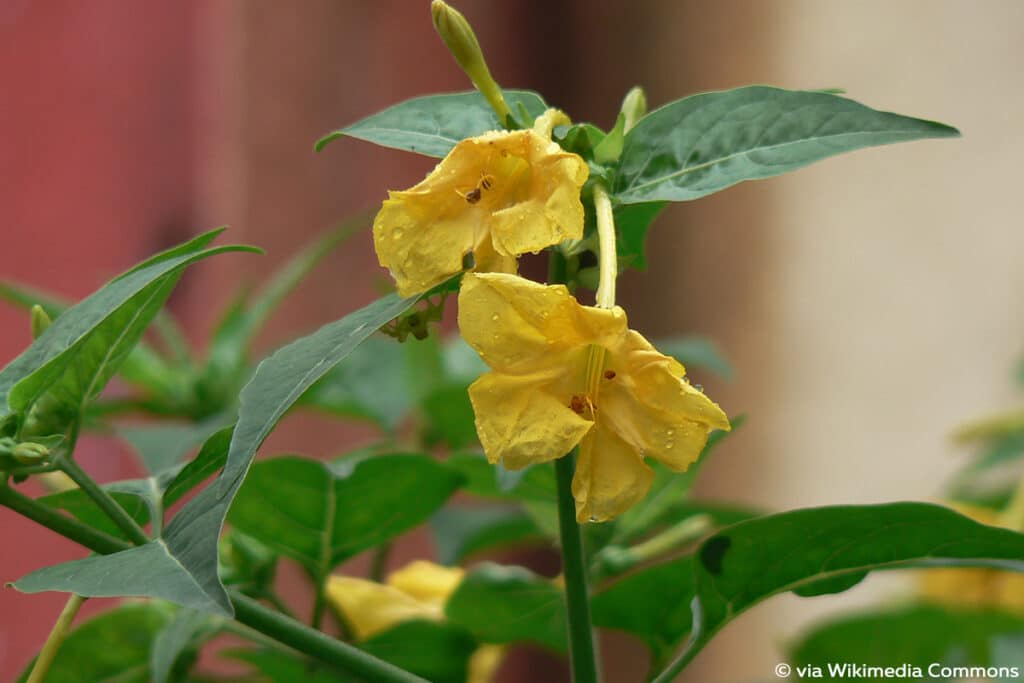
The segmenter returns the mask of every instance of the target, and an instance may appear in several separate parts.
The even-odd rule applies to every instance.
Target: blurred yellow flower
[[[993,607],[1024,616],[1024,575],[1013,571],[981,568],[944,568],[924,571],[920,576],[920,595],[928,601],[941,604],[965,607]],[[949,506],[957,511],[981,523],[994,526],[1005,526],[998,512],[985,508],[957,503]]]
[[[463,336],[494,371],[481,376],[469,389],[476,417],[477,431],[490,461],[514,470],[561,457],[580,444],[573,486],[578,521],[605,521],[618,515],[645,496],[654,473],[643,459],[649,456],[680,472],[698,458],[711,429],[730,429],[726,414],[686,379],[682,364],[656,351],[640,334],[629,329],[622,308],[605,309],[580,305],[563,285],[545,286],[508,274],[471,274],[464,277],[459,298],[459,325]]]
[[[460,568],[450,568],[419,560],[389,574],[385,584],[358,578],[337,575],[330,577],[326,587],[327,598],[344,616],[358,640],[365,640],[400,623],[411,620],[444,621],[444,605],[462,580],[465,571]],[[481,645],[469,659],[467,683],[490,683],[504,656],[504,648],[496,645]]]
[[[406,191],[392,191],[374,220],[374,241],[380,264],[391,270],[400,295],[409,296],[426,291],[467,268],[482,272],[516,273],[516,257],[527,252],[535,252],[569,238],[582,239],[584,215],[579,193],[588,176],[588,167],[580,156],[563,151],[550,137],[550,128],[556,116],[542,115],[535,130],[494,131],[459,142],[424,180]]]

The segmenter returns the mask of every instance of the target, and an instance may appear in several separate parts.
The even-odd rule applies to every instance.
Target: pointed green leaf
[[[179,661],[186,661],[190,653],[195,657],[195,651],[206,636],[211,635],[217,623],[208,614],[185,608],[178,610],[174,617],[155,637],[150,654],[150,667],[152,675],[152,683],[168,683],[172,672]]]
[[[637,634],[667,646],[677,642],[690,630],[690,599],[696,596],[703,624],[686,656],[693,657],[720,628],[750,607],[775,594],[789,591],[832,592],[870,571],[913,567],[976,566],[1024,571],[1024,535],[981,524],[941,506],[921,503],[897,503],[881,505],[824,507],[792,511],[738,523],[708,538],[696,553],[640,571],[608,587],[595,598],[595,618],[600,625],[624,629],[647,628],[658,619],[657,635]],[[621,604],[640,604],[636,590],[641,581],[644,590],[665,597],[658,614],[648,613],[643,621],[622,615]]]
[[[239,418],[233,433],[225,465],[219,477],[186,504],[170,522],[162,539],[109,556],[89,558],[44,569],[21,580],[16,586],[25,591],[61,590],[87,595],[131,595],[159,597],[187,606],[231,616],[233,609],[218,575],[218,541],[227,511],[252,462],[255,452],[284,414],[305,391],[379,327],[411,306],[417,298],[401,299],[392,294],[286,346],[262,362],[240,396]]]
[[[468,557],[478,552],[538,542],[547,543],[547,537],[532,519],[518,507],[510,505],[478,506],[452,505],[440,510],[431,520],[439,560],[442,564],[453,565],[461,563]]]
[[[70,592],[89,597],[156,597],[187,607],[231,617],[232,611],[225,593],[223,603],[218,595],[199,582],[200,577],[190,572],[176,557],[162,538],[140,546],[109,555],[95,556],[51,566],[33,572],[12,584],[14,588],[25,593],[52,591]]]
[[[855,101],[822,92],[785,90],[766,86],[754,86],[700,94],[669,103],[642,118],[626,136],[614,188],[614,199],[622,203],[693,200],[743,181],[769,177],[791,171],[830,156],[866,147],[921,139],[959,136],[958,130],[943,124],[874,110]]]
[[[172,613],[168,606],[151,603],[127,603],[92,618],[78,626],[68,634],[57,653],[44,680],[48,683],[146,683],[150,680],[148,667],[150,649],[156,635],[170,620]],[[32,667],[31,663],[18,679],[19,683],[26,681]]]
[[[230,246],[204,249],[221,231],[217,230],[198,237],[187,243],[156,256],[113,280],[88,298],[66,311],[25,351],[0,372],[0,394],[6,406],[0,404],[0,411],[24,413],[42,398],[48,414],[62,423],[76,418],[83,404],[96,397],[138,341],[149,322],[155,316],[186,266],[213,255],[229,251],[254,250],[248,247]],[[51,433],[62,430],[64,425],[49,425]]]
[[[350,467],[343,458],[335,468],[317,460],[290,456],[275,458],[254,464],[231,509],[229,519],[232,526],[280,553],[299,561],[316,576],[323,576],[345,559],[388,540],[420,524],[444,504],[463,479],[459,474],[423,455],[383,455],[363,459]]]
[[[327,135],[316,142],[315,149],[320,152],[329,142],[343,136],[349,136],[384,146],[440,158],[445,156],[462,139],[479,135],[492,130],[501,130],[503,126],[485,99],[478,91],[427,96],[410,99]],[[536,117],[544,112],[547,106],[538,94],[528,91],[506,90],[503,97],[513,110],[521,104],[531,116]]]
[[[490,563],[485,563],[472,568],[446,603],[445,612],[448,619],[467,628],[481,642],[500,644],[525,641],[536,643],[559,652],[564,652],[567,646],[564,597],[562,591],[551,581],[520,567],[508,567]]]

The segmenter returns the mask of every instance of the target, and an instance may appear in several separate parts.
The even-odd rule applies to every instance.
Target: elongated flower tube
[[[344,616],[359,641],[366,640],[403,622],[414,620],[443,621],[445,603],[461,582],[465,573],[460,567],[445,567],[421,560],[413,562],[401,569],[389,574],[384,584],[359,578],[336,575],[329,578],[326,588],[327,598]],[[504,648],[497,645],[481,645],[471,656],[468,663],[467,683],[490,683],[504,656]]]
[[[654,473],[643,459],[653,458],[680,472],[697,459],[712,429],[730,429],[728,418],[720,408],[686,380],[683,365],[657,351],[638,333],[629,329],[621,307],[601,308],[580,305],[563,285],[541,285],[511,274],[467,274],[459,294],[459,326],[465,339],[494,371],[482,375],[469,389],[479,436],[489,460],[513,470],[562,457],[579,444],[579,455],[572,487],[578,521],[604,521],[616,517],[645,496]]]
[[[380,264],[390,270],[400,295],[409,296],[426,291],[462,271],[516,273],[516,257],[527,252],[535,252],[570,238],[582,239],[584,215],[579,193],[588,176],[588,166],[578,155],[565,152],[549,137],[553,118],[550,113],[540,117],[534,130],[494,131],[460,141],[424,180],[406,191],[392,191],[374,220],[374,241]]]

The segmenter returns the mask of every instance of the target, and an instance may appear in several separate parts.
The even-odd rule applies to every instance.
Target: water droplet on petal
[[[493,321],[497,321],[499,320],[499,316],[496,312],[495,314],[492,314],[491,319]]]
[[[667,441],[664,446],[666,450],[672,450],[674,446],[674,442],[672,441]]]
[[[403,235],[403,229],[400,227],[396,227],[393,231],[392,238],[396,240],[401,239]]]
[[[694,384],[693,387],[695,389],[699,392],[703,393],[704,389],[702,385],[698,383],[699,384]]]

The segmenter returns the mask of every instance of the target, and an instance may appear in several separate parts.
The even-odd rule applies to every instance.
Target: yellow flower
[[[1010,571],[982,568],[929,569],[921,573],[920,593],[926,600],[940,604],[974,608],[983,607],[995,607],[1024,616],[1024,575]],[[996,511],[970,505],[956,504],[949,507],[984,524],[998,526],[1006,526]]]
[[[628,329],[626,317],[621,308],[604,309],[579,305],[564,286],[546,286],[507,274],[471,274],[464,277],[459,298],[459,326],[464,337],[494,371],[481,376],[469,389],[479,437],[489,460],[513,470],[558,458],[580,445],[573,486],[578,521],[605,521],[618,515],[645,496],[654,473],[643,459],[649,456],[680,472],[697,459],[712,429],[730,429],[725,412],[684,379],[685,369],[675,360],[657,352],[639,333]]]
[[[577,155],[565,152],[549,137],[553,119],[564,120],[560,112],[542,116],[534,130],[494,131],[461,141],[422,182],[405,191],[392,191],[377,215],[373,226],[375,246],[380,263],[391,271],[402,297],[424,292],[469,267],[482,272],[516,272],[516,257],[527,252],[535,252],[569,238],[582,239],[584,217],[579,191],[589,175],[586,163]]]
[[[330,578],[326,588],[327,597],[343,614],[358,640],[365,640],[402,622],[412,620],[442,621],[444,617],[444,605],[463,579],[463,569],[445,567],[426,561],[414,561],[403,568],[389,574],[384,584],[362,579],[337,575]],[[474,652],[469,661],[467,683],[489,683],[500,665],[504,652],[504,647],[493,645],[482,645]]]

